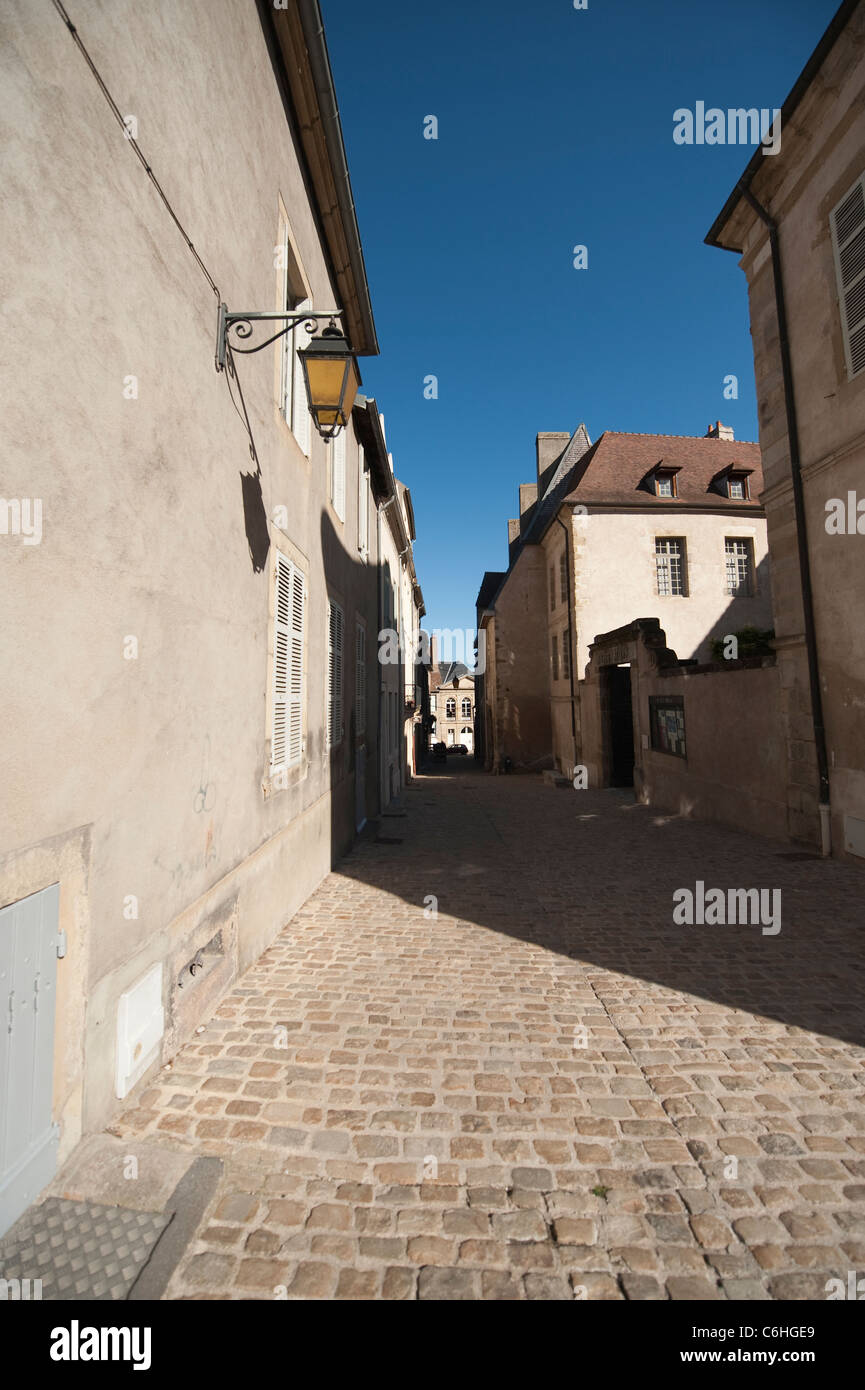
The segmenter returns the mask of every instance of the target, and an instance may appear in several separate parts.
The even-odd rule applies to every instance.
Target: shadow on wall
[[[378,660],[378,634],[381,624],[379,607],[383,570],[382,564],[363,561],[356,548],[351,549],[350,528],[325,510],[320,517],[320,540],[325,590],[318,603],[310,602],[310,621],[321,621],[323,659],[318,669],[312,669],[306,690],[310,714],[318,700],[321,704],[322,745],[320,754],[328,766],[331,791],[331,865],[347,852],[362,824],[377,817],[381,811],[379,689],[383,676]],[[337,604],[343,615],[342,650],[342,708],[339,737],[329,749],[326,737],[329,657],[328,602]],[[366,711],[360,715],[363,727],[359,729],[357,670],[359,625],[364,629]],[[400,670],[389,678],[403,680]]]
[[[734,634],[747,626],[770,629],[773,621],[771,595],[770,563],[768,553],[756,566],[754,592],[752,596],[731,597],[725,610],[705,635],[694,654],[702,662],[712,661],[710,646],[713,639]],[[663,616],[658,616],[663,628]]]

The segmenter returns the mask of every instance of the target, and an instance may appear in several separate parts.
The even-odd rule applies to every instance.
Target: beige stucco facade
[[[777,156],[753,160],[745,176],[751,194],[777,226],[777,273],[786,306],[791,378],[785,381],[769,230],[755,208],[738,194],[732,196],[706,240],[741,253],[740,265],[747,276],[765,482],[764,499],[773,572],[774,611],[782,695],[790,830],[795,837],[819,843],[819,773],[806,644],[806,624],[797,537],[803,535],[811,574],[818,688],[821,692],[831,807],[831,845],[834,853],[865,857],[865,662],[860,617],[865,599],[865,537],[856,529],[858,500],[865,495],[865,369],[851,375],[845,356],[841,301],[832,226],[833,214],[865,174],[865,95],[862,54],[865,41],[865,6],[843,6],[782,112],[782,149]],[[835,498],[846,514],[852,496],[853,532],[829,533],[827,509]],[[794,502],[794,453],[799,446],[804,516],[798,526]],[[798,427],[793,435],[787,412],[792,400]],[[865,227],[865,202],[856,223]]]
[[[565,506],[560,514],[570,531],[570,541],[562,526],[550,525],[543,540],[551,711],[554,762],[564,772],[580,761],[579,689],[596,635],[616,629],[636,616],[657,615],[671,645],[682,659],[710,660],[710,639],[736,632],[747,626],[770,629],[772,617],[765,519],[754,515],[741,519],[720,508],[717,512],[606,510]],[[680,595],[660,595],[658,590],[655,548],[657,538],[675,537],[684,541],[685,593]],[[726,592],[725,542],[728,537],[749,541],[754,561],[754,587],[751,595],[731,597]],[[569,610],[567,581],[562,585],[562,557],[572,567]],[[575,720],[571,723],[571,662],[574,670]],[[570,662],[565,654],[570,643]]]
[[[343,437],[341,465],[313,427],[304,434],[284,414],[282,343],[234,360],[234,376],[213,370],[217,296],[146,175],[58,14],[48,6],[4,0],[3,263],[4,497],[40,499],[41,542],[0,534],[1,585],[14,622],[3,624],[0,695],[7,735],[0,746],[0,908],[57,882],[68,950],[58,965],[53,1114],[61,1127],[60,1160],[83,1133],[105,1123],[119,1103],[115,1080],[118,1001],[124,992],[160,964],[165,1024],[156,1065],[167,1062],[232,979],[260,954],[349,844],[357,822],[379,810],[379,698],[380,508],[353,420]],[[356,352],[376,351],[374,331],[357,307],[367,290],[342,258],[333,272],[335,247],[348,225],[330,202],[326,238],[314,202],[328,169],[316,166],[275,80],[265,27],[254,4],[223,0],[217,18],[206,0],[146,5],[81,0],[74,13],[79,33],[110,91],[134,119],[138,142],[222,298],[233,309],[285,309],[285,267],[276,254],[287,241],[298,288],[318,310],[344,307]],[[276,555],[290,560],[304,579],[302,755],[287,768],[272,765]],[[328,744],[330,604],[343,612],[342,700]],[[268,19],[286,56],[297,33],[298,8],[289,4]],[[357,728],[357,627],[366,632],[365,729]],[[176,984],[189,960],[211,946],[202,980],[181,997]],[[334,486],[334,466],[344,468],[344,486]],[[370,772],[356,776],[361,749]]]

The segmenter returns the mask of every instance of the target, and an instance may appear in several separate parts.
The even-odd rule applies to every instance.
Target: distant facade
[[[462,663],[449,662],[439,667],[436,672],[434,688],[430,691],[431,712],[435,720],[434,739],[450,747],[462,745],[472,754],[475,748],[475,677],[468,672]]]
[[[773,574],[774,623],[781,682],[789,833],[841,855],[865,859],[865,649],[860,618],[865,606],[865,108],[862,95],[865,5],[853,1],[842,5],[781,110],[781,153],[767,158],[758,150],[706,238],[709,244],[737,252],[748,283],[765,484],[763,493]]]
[[[540,434],[537,441],[538,484],[520,487],[521,519],[508,523],[510,567],[494,589],[486,576],[479,598],[478,626],[486,632],[485,713],[485,761],[494,768],[508,756],[516,768],[554,766],[565,773],[581,762],[580,689],[594,638],[640,616],[659,614],[671,645],[684,659],[707,660],[713,638],[733,635],[744,627],[770,628],[771,612],[765,521],[759,499],[762,483],[759,446],[735,441],[730,430],[717,423],[704,438],[606,432],[592,445],[583,426],[572,436]]]
[[[380,443],[391,487],[378,519],[380,602],[380,625],[374,658],[379,678],[379,798],[384,808],[399,794],[416,770],[416,725],[422,717],[423,678],[419,668],[421,663],[420,620],[425,610],[422,593],[417,580],[413,557],[415,525],[410,492],[394,475],[393,457],[386,450],[383,423],[378,415]]]

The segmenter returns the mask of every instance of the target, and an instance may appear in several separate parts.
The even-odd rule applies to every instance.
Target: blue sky
[[[681,107],[780,107],[837,7],[838,0],[730,0],[589,0],[588,11],[576,11],[571,0],[437,0],[323,0],[323,10],[381,350],[379,359],[362,359],[363,390],[378,400],[398,474],[411,489],[417,520],[416,560],[431,629],[475,626],[474,601],[484,570],[507,568],[506,520],[518,512],[518,485],[535,479],[534,437],[540,430],[572,430],[584,420],[593,440],[605,429],[701,435],[719,417],[741,438],[757,439],[757,423],[746,286],[735,256],[703,245],[703,238],[753,152],[748,146],[678,146],[672,141],[673,111]],[[724,377],[738,376],[739,399],[723,399]],[[572,267],[577,243],[588,247],[588,270]],[[422,138],[427,115],[438,117],[438,140]],[[424,399],[424,378],[438,377],[438,400]]]

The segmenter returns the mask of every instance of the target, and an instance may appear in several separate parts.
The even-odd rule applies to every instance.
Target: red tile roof
[[[661,507],[668,509],[683,505],[717,508],[720,504],[733,509],[755,507],[764,484],[758,443],[705,437],[621,433],[609,431],[603,433],[573,469],[563,501],[574,503]],[[737,467],[751,471],[749,480],[750,502],[735,501],[725,497],[710,485],[722,470]],[[658,465],[679,470],[676,476],[677,498],[659,497],[640,485],[651,470]]]

